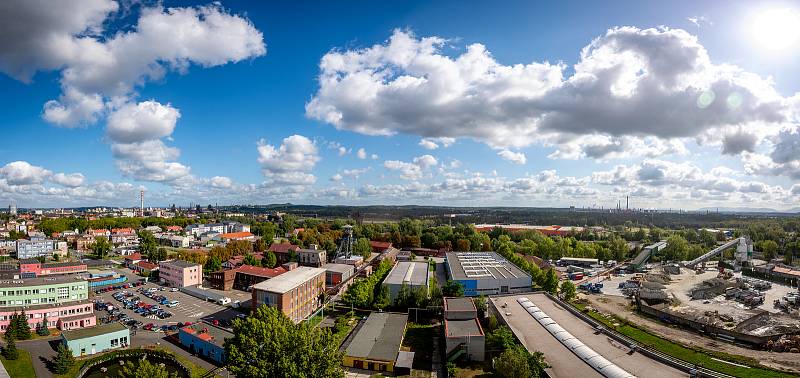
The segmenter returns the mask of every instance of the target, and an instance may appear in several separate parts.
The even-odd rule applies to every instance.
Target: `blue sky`
[[[5,141],[0,147],[0,203],[16,202],[20,206],[136,205],[140,188],[153,205],[200,203],[431,204],[447,205],[612,206],[629,194],[637,207],[684,208],[747,206],[786,209],[800,205],[800,137],[797,130],[798,30],[776,14],[796,15],[800,7],[787,2],[673,2],[661,4],[638,2],[536,4],[531,2],[478,3],[448,2],[297,2],[281,4],[224,0],[220,5],[190,2],[140,3],[86,0],[61,10],[45,1],[7,2],[0,11],[0,97]],[[700,106],[702,95],[714,98]]]

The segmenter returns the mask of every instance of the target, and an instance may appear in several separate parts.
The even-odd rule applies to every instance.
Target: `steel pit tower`
[[[334,258],[334,260],[341,257],[348,259],[352,256],[352,253],[354,248],[355,240],[353,234],[353,227],[350,225],[346,225],[343,227],[344,231],[344,235],[340,240]]]

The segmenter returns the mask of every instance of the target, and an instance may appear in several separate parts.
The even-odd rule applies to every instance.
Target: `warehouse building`
[[[397,263],[386,277],[383,283],[389,290],[390,298],[390,302],[394,302],[401,288],[405,285],[412,289],[417,289],[421,288],[428,289],[429,281],[428,262],[419,262],[403,261]]]
[[[446,256],[446,262],[449,278],[460,283],[463,287],[465,296],[491,295],[524,292],[531,291],[532,280],[530,276],[515,265],[496,253],[492,252],[448,252]]]
[[[446,348],[445,353],[448,361],[453,361],[457,359],[462,358],[473,361],[483,361],[485,357],[485,336],[477,318],[477,309],[471,298],[459,297],[455,298],[444,298],[444,321]]]
[[[107,324],[78,330],[64,331],[61,335],[62,344],[70,349],[75,357],[90,355],[103,352],[107,350],[122,348],[129,346],[130,334],[129,329],[120,323],[114,322]]]
[[[354,273],[355,269],[352,265],[342,264],[325,264],[322,268],[326,270],[326,287],[334,287],[349,279]]]
[[[413,353],[400,350],[407,322],[407,314],[373,312],[354,334],[345,348],[344,365],[348,367],[378,371],[392,372],[396,375],[401,375],[410,371],[413,360]]]

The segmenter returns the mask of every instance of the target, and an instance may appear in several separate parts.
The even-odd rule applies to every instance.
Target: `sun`
[[[789,9],[776,9],[778,8],[764,11],[756,16],[752,31],[755,42],[760,46],[772,50],[784,50],[795,46],[800,40],[800,16],[795,10]]]

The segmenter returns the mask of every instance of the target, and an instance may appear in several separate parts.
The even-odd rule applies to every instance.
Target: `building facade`
[[[91,355],[109,350],[117,349],[127,347],[130,342],[130,334],[129,329],[120,323],[115,322],[107,324],[78,330],[66,331],[61,334],[61,340],[64,345],[70,349],[75,357]]]
[[[30,240],[20,239],[16,241],[16,255],[18,259],[27,259],[39,257],[49,257],[53,255],[56,246],[53,240],[44,239],[36,240]]]
[[[427,291],[429,284],[429,271],[427,262],[422,262],[400,261],[393,268],[385,279],[383,285],[388,288],[390,296],[390,301],[393,303],[397,297],[402,287],[406,286],[413,290],[417,290],[422,289]]]
[[[93,312],[92,303],[87,301],[79,301],[62,305],[38,305],[14,308],[4,308],[0,309],[0,331],[4,332],[8,326],[13,315],[25,313],[30,328],[35,330],[37,325],[41,324],[46,316],[48,328],[57,328],[61,330],[70,330],[96,326],[96,318]]]
[[[20,276],[23,278],[29,278],[52,275],[57,275],[81,273],[86,272],[88,268],[86,264],[75,262],[51,263],[41,264],[37,259],[27,259],[19,261],[20,269]]]
[[[252,295],[252,303],[254,309],[263,304],[277,308],[296,323],[300,322],[317,310],[321,304],[320,295],[325,291],[325,269],[308,267],[298,267],[275,278],[264,281],[253,286]]]
[[[179,330],[179,342],[192,353],[212,360],[223,365],[226,361],[226,355],[224,349],[224,343],[226,338],[233,338],[233,334],[223,329],[206,324],[199,323],[186,326]]]
[[[531,290],[532,281],[531,276],[495,252],[448,252],[445,261],[449,278],[460,283],[463,287],[465,296],[491,295],[526,292]]]
[[[299,249],[297,253],[298,255],[298,261],[299,265],[303,266],[318,267],[322,267],[326,262],[326,251],[321,249],[316,245],[311,245],[309,249]]]
[[[64,304],[73,301],[85,300],[88,299],[88,285],[86,280],[77,280],[71,277],[49,277],[47,278],[36,278],[16,280],[0,280],[0,309],[43,304]]]
[[[164,261],[159,263],[159,277],[162,282],[170,286],[180,288],[188,286],[194,286],[202,284],[202,266],[199,264],[189,262],[181,260],[174,260],[170,261]]]

